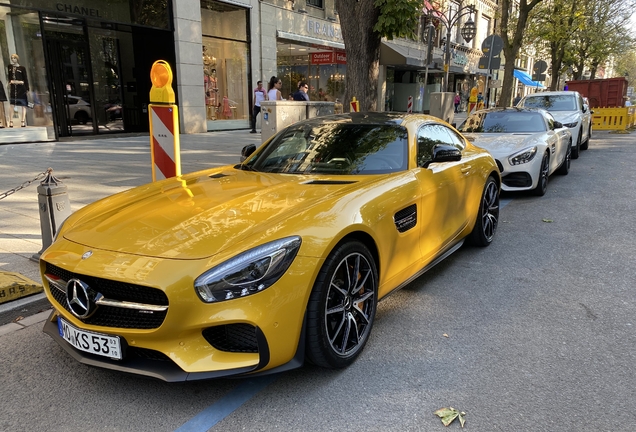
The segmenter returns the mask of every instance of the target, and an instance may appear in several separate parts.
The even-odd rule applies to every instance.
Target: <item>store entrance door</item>
[[[87,42],[59,39],[48,39],[47,44],[53,89],[54,112],[57,120],[58,135],[62,137],[98,133],[93,96],[93,92],[90,67],[90,58],[88,52],[88,46]]]

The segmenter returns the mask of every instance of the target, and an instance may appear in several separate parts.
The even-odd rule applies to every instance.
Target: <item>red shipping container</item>
[[[618,77],[616,78],[602,79],[584,80],[566,81],[567,88],[571,91],[577,91],[583,96],[588,98],[589,104],[591,108],[595,108],[624,107],[627,92],[628,82],[625,77]]]

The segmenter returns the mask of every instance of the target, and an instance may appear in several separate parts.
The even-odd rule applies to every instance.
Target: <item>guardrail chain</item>
[[[43,179],[47,174],[53,172],[52,168],[48,168],[47,170],[43,172],[38,174],[35,178],[29,181],[27,181],[16,187],[0,194],[0,200],[1,200],[30,185],[35,181]]]

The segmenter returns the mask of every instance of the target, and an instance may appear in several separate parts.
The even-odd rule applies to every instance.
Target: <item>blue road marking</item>
[[[222,398],[202,411],[190,420],[174,431],[176,432],[200,432],[207,431],[234,411],[249,400],[259,392],[277,379],[278,374],[274,374],[252,379],[248,379],[242,382],[236,387]]]

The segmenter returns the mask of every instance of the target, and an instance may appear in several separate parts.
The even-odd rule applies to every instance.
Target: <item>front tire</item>
[[[571,159],[578,159],[579,157],[581,146],[581,142],[582,128],[579,132],[576,146],[572,148],[571,157]]]
[[[378,283],[378,273],[375,261],[367,247],[359,241],[349,241],[340,245],[329,255],[321,269],[310,296],[307,312],[307,358],[316,365],[327,368],[337,369],[346,367],[353,363],[363,349],[370,335],[377,307]]]
[[[571,163],[571,144],[569,141],[568,146],[566,153],[565,159],[562,163],[558,170],[557,169],[558,174],[563,175],[567,175],[569,172],[570,167]]]
[[[537,185],[533,191],[533,194],[537,196],[543,196],[547,192],[549,173],[549,157],[548,153],[544,153],[539,173],[539,177]]]
[[[581,145],[581,150],[587,150],[589,147],[589,141],[591,137],[592,133],[592,126],[590,123],[588,131],[588,135],[586,139]]]
[[[476,246],[488,246],[493,240],[497,229],[499,216],[499,188],[494,178],[489,176],[483,191],[475,225],[469,237],[470,243]]]

